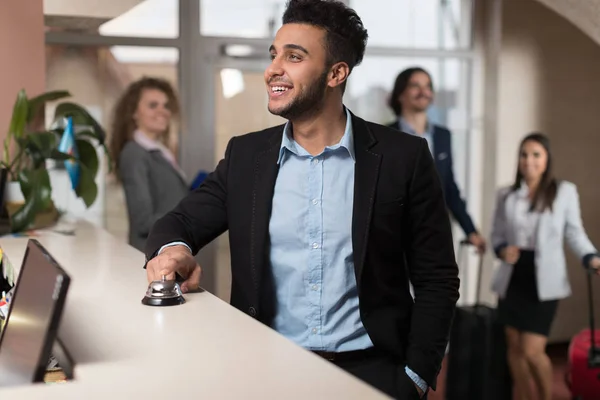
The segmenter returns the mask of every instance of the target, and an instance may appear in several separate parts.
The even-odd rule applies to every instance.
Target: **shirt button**
[[[312,331],[313,334],[316,334],[317,332],[317,328],[313,328]]]
[[[316,205],[320,202],[316,199],[313,199],[312,202],[313,205]]]
[[[318,285],[313,285],[312,288],[313,292],[314,291],[318,290]]]
[[[312,162],[314,165],[318,164],[319,160],[315,158],[312,160]]]
[[[256,309],[254,307],[250,307],[249,310],[249,315],[253,317],[255,317],[257,313],[256,314]]]
[[[317,243],[313,243],[312,246],[313,249],[317,249],[319,248],[319,244]]]

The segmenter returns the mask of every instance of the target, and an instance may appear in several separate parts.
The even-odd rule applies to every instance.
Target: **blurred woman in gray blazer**
[[[549,139],[541,134],[535,133],[525,137],[520,145],[518,168],[514,184],[510,187],[499,190],[497,200],[491,239],[495,252],[501,263],[493,279],[492,288],[499,296],[498,311],[499,317],[505,328],[508,346],[508,359],[511,372],[520,399],[536,398],[531,392],[530,379],[533,375],[541,400],[551,400],[552,380],[552,364],[545,352],[547,339],[559,300],[571,294],[563,246],[564,239],[586,267],[600,268],[600,260],[597,251],[586,235],[581,219],[578,193],[575,184],[565,181],[557,181],[553,175]]]
[[[161,79],[145,77],[131,84],[125,91],[115,106],[112,127],[111,150],[117,174],[124,188],[129,220],[129,244],[143,252],[146,239],[154,222],[176,206],[181,199],[189,192],[186,179],[173,154],[166,145],[172,118],[179,114],[179,103],[174,90],[168,82]]]

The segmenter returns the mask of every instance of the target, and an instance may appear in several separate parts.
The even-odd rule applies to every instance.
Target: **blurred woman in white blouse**
[[[535,133],[526,136],[520,144],[518,169],[513,186],[499,190],[492,230],[492,242],[496,255],[502,262],[493,279],[492,288],[499,296],[498,315],[505,328],[508,347],[508,360],[512,377],[521,400],[535,398],[531,392],[530,379],[534,378],[540,399],[551,400],[552,378],[552,364],[545,352],[547,339],[559,300],[571,294],[563,246],[564,239],[585,266],[598,269],[600,265],[600,258],[596,249],[587,236],[582,224],[577,187],[568,181],[557,181],[553,175],[549,139],[543,134]]]

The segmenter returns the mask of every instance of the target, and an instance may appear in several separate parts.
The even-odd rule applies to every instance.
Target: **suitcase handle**
[[[483,255],[479,255],[478,267],[477,276],[476,295],[475,302],[475,307],[480,305],[481,290],[481,286],[483,271]],[[463,260],[462,259],[462,249],[465,247],[472,246],[472,243],[468,239],[464,239],[460,241],[459,254],[459,259]]]
[[[587,268],[587,280],[588,292],[589,314],[590,334],[591,338],[589,354],[588,360],[588,364],[590,368],[596,368],[600,367],[600,348],[596,347],[595,334],[595,314],[594,309],[593,294],[592,277],[596,272],[596,270],[592,268]]]

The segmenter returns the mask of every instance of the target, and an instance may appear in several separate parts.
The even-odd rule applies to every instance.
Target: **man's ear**
[[[343,84],[347,80],[350,73],[350,68],[347,63],[343,62],[339,62],[335,64],[330,68],[328,83],[328,86],[334,88]]]

